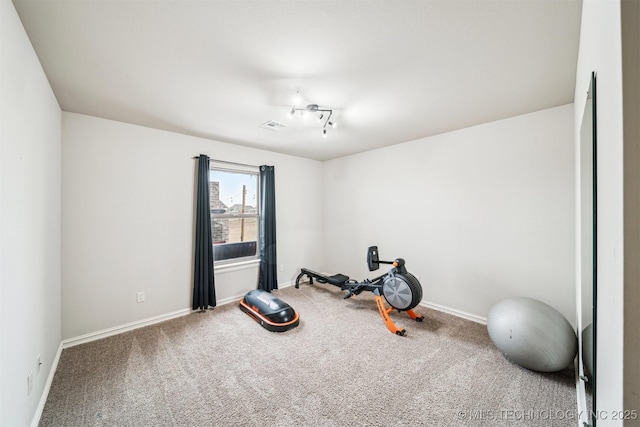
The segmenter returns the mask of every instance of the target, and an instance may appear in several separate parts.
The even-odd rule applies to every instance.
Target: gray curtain
[[[196,209],[195,252],[194,278],[193,289],[193,309],[207,310],[209,306],[216,307],[216,302],[214,280],[214,273],[213,264],[214,260],[212,240],[209,192],[209,157],[201,154],[198,161]]]
[[[260,167],[260,240],[259,244],[260,252],[260,267],[258,283],[258,288],[270,292],[275,289],[278,289],[277,272],[276,239],[276,225],[275,192],[274,167],[264,165]]]

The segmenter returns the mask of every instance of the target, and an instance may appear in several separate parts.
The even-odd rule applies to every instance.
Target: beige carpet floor
[[[552,374],[535,373],[509,362],[491,343],[485,326],[418,306],[417,310],[427,317],[423,323],[412,321],[403,312],[391,314],[397,325],[407,330],[407,337],[391,335],[380,317],[371,292],[346,300],[339,289],[331,286],[302,284],[300,289],[286,288],[275,293],[299,312],[301,321],[297,328],[281,333],[267,331],[241,311],[236,304],[228,304],[203,313],[196,313],[97,341],[69,348],[63,351],[41,419],[40,426],[434,426],[577,426],[573,368]]]

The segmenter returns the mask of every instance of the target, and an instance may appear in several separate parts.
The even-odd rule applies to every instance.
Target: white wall
[[[1,326],[0,343],[0,426],[29,425],[38,405],[61,340],[60,303],[61,275],[60,269],[61,125],[61,111],[12,3],[8,1],[0,1],[0,38],[1,42],[0,75],[0,171],[0,322]],[[33,391],[27,396],[27,374],[33,371]],[[37,373],[36,355],[40,355],[43,364]]]
[[[598,242],[597,355],[597,408],[611,415],[613,411],[639,408],[623,408],[623,201],[623,160],[621,30],[620,1],[583,0],[580,44],[576,80],[574,126],[576,138],[575,149],[579,153],[579,132],[591,71],[597,71],[597,136]],[[610,417],[598,420],[598,425],[622,425],[621,421],[614,420]]]
[[[368,245],[378,245],[382,259],[405,258],[408,270],[419,277],[424,291],[423,301],[436,304],[481,318],[486,317],[493,304],[507,297],[526,296],[541,300],[556,308],[571,322],[575,322],[574,247],[573,131],[572,126],[573,104],[555,108],[330,161],[325,164],[325,210],[325,270],[343,273],[358,279],[374,276],[367,271],[365,260]]]
[[[62,335],[66,339],[189,308],[191,304],[195,176],[197,163],[192,157],[202,153],[216,159],[256,165],[266,164],[275,165],[278,261],[285,269],[277,274],[281,285],[294,280],[298,269],[322,258],[322,221],[318,200],[322,193],[322,162],[315,161],[76,114],[64,112],[63,117],[63,188]],[[257,286],[257,265],[248,269],[216,272],[216,295],[218,301],[240,296]],[[146,303],[136,303],[137,291],[146,292]]]

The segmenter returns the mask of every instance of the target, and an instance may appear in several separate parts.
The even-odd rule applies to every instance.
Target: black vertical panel
[[[193,302],[192,307],[194,310],[198,309],[205,310],[210,306],[216,307],[216,302],[214,282],[214,270],[213,265],[214,261],[212,240],[211,225],[209,190],[209,156],[200,154],[198,164],[196,213],[194,283],[193,292]]]
[[[258,288],[270,292],[275,289],[278,289],[277,270],[276,235],[276,219],[274,166],[260,166],[260,265],[260,269],[258,283]]]

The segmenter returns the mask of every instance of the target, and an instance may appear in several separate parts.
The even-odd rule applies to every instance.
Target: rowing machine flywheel
[[[387,276],[383,281],[382,292],[388,304],[400,311],[407,311],[412,309],[418,305],[422,299],[422,288],[417,278],[410,273],[406,272]]]

